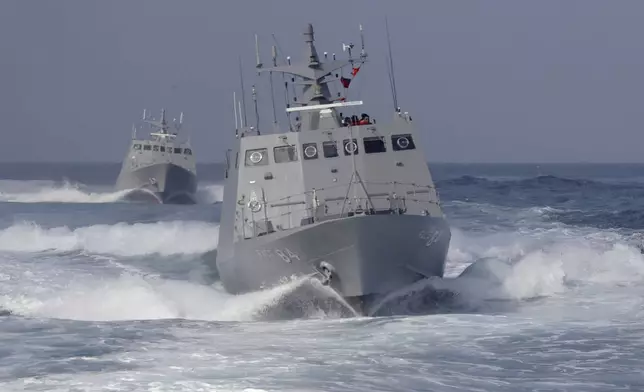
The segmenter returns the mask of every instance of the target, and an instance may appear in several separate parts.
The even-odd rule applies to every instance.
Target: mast
[[[238,103],[240,115],[240,124],[242,129],[244,128],[244,124],[245,124],[244,120],[241,116],[242,112],[242,105],[241,101],[239,102]]]
[[[150,133],[150,135],[159,139],[160,140],[171,140],[177,137],[177,133],[170,133],[170,125],[166,119],[166,110],[162,108],[160,120],[156,122],[155,118],[148,118],[146,115],[148,110],[144,110],[143,117],[143,122],[148,124],[152,127],[157,129],[159,131],[154,131]],[[178,132],[180,130],[183,123],[184,114],[181,112],[178,125],[175,118],[172,123],[174,130]]]
[[[244,86],[244,82],[242,68],[242,64],[241,55],[239,58],[239,64],[240,80],[242,99],[241,104],[243,108],[243,113],[240,109],[240,115],[243,116],[243,117],[242,128],[245,126],[243,124],[247,124],[246,108],[245,93]]]
[[[273,114],[273,120],[274,130],[278,129],[277,128],[277,118],[275,104],[274,94],[273,79],[273,75],[272,71],[270,72],[269,73],[270,87],[271,93],[271,98]],[[272,61],[273,67],[277,67],[277,49],[275,45],[273,45],[272,48]]]
[[[258,38],[255,34],[256,67],[259,73],[269,72],[273,110],[273,123],[277,125],[277,119],[274,101],[272,73],[277,72],[282,74],[284,78],[287,117],[289,118],[289,126],[293,132],[290,116],[291,112],[300,112],[302,129],[308,131],[341,127],[339,116],[336,109],[342,107],[348,107],[362,105],[362,101],[348,102],[335,102],[329,88],[329,84],[338,80],[337,73],[347,66],[351,66],[354,78],[357,72],[366,61],[367,55],[365,48],[363,25],[359,25],[361,45],[359,57],[352,56],[353,43],[343,45],[343,51],[348,51],[348,59],[337,60],[334,52],[331,62],[328,58],[328,53],[324,52],[323,60],[319,57],[315,44],[315,37],[312,24],[308,24],[303,34],[306,45],[305,56],[306,60],[302,63],[292,63],[290,56],[286,56],[286,64],[278,66],[276,61],[277,53],[277,46],[272,46],[272,67],[264,68],[260,58]],[[352,175],[347,187],[341,214],[344,214],[346,202],[350,200],[349,196],[353,187],[353,198],[357,204],[353,209],[357,207],[362,208],[362,203],[358,198],[358,188],[361,188],[365,195],[367,208],[374,209],[373,203],[357,168],[355,154],[357,146],[354,142],[352,126],[347,126],[349,144],[341,148],[351,147]],[[297,105],[291,108],[288,92],[288,83],[286,75],[294,82],[299,77],[298,84],[303,86],[301,96],[294,100]],[[255,85],[253,85],[253,99],[255,103],[256,118],[259,123],[256,96]],[[240,121],[244,124],[247,120],[242,115],[240,106]]]
[[[388,47],[388,68],[390,83],[391,90],[392,94],[394,109],[397,113],[400,110],[398,105],[396,85],[395,80],[395,75],[393,59],[391,47],[390,37],[388,25],[388,20],[385,15],[385,23],[387,39]]]
[[[334,100],[329,87],[329,83],[339,80],[333,77],[342,67],[366,62],[366,52],[362,51],[359,59],[353,58],[338,60],[333,56],[333,61],[321,61],[316,48],[314,31],[312,25],[308,24],[303,34],[306,45],[305,56],[306,60],[302,63],[292,63],[288,57],[285,65],[279,66],[274,63],[273,67],[260,69],[259,72],[278,72],[293,78],[299,78],[298,84],[303,86],[301,94],[295,102],[299,108],[291,108],[288,93],[288,82],[285,81],[285,97],[287,101],[287,117],[291,111],[299,111],[305,107],[316,107],[316,110],[306,110],[300,117],[302,130],[314,130],[329,126],[328,121],[332,121],[332,126],[340,126],[341,119],[335,109],[336,105],[330,106]],[[321,111],[331,109],[332,119],[324,117],[325,124],[321,125]],[[345,106],[341,104],[336,106]]]
[[[165,115],[165,109],[162,108],[161,113],[161,133],[166,134],[167,134],[167,125]]]
[[[233,108],[234,112],[235,128],[235,132],[236,138],[238,135],[238,131],[239,129],[238,124],[237,107],[236,92],[233,92]]]
[[[254,84],[252,87],[252,97],[254,104],[255,113],[256,119],[256,130],[258,135],[260,135],[259,124],[259,114],[258,109],[257,96],[255,86]]]

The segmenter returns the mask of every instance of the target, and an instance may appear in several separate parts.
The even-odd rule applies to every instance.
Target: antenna
[[[288,82],[284,80],[285,101],[286,101],[285,105],[287,109],[288,108],[290,107],[290,100],[288,92]],[[289,125],[289,127],[292,131],[292,124],[291,120],[290,111],[287,110],[287,117]]]
[[[275,104],[274,93],[273,81],[272,70],[269,74],[270,85],[271,95],[272,108],[273,112],[273,117],[274,129],[277,129],[277,121]],[[277,49],[275,45],[273,45],[272,48],[272,61],[273,67],[277,67]]]
[[[256,68],[260,69],[263,65],[260,60],[259,45],[258,39],[258,35],[256,33],[255,36],[255,41],[256,59]]]
[[[161,133],[167,133],[166,123],[165,114],[165,109],[162,109],[161,112],[161,118],[160,122],[161,128]]]
[[[361,41],[361,50],[360,57],[363,59],[367,57],[366,51],[365,50],[365,46],[364,33],[362,24],[359,25],[359,26]]]
[[[391,47],[390,37],[387,18],[385,15],[385,24],[387,36],[388,49],[389,55],[388,54],[389,59],[388,66],[390,74],[390,82],[392,93],[394,108],[397,113],[399,110],[398,104],[396,87],[395,80],[395,74],[392,54]]]
[[[239,63],[240,81],[242,93],[242,100],[243,112],[240,107],[240,118],[243,114],[243,116],[242,129],[244,126],[243,124],[247,124],[246,109],[245,99],[244,86],[243,79],[242,64],[241,55],[239,58]]]
[[[274,44],[272,47],[272,61],[273,67],[276,67],[277,65],[277,48]]]
[[[241,116],[242,111],[241,102],[238,102],[239,110],[240,114],[240,118],[241,128],[244,128],[244,122],[242,117]]]
[[[146,118],[146,109],[143,110],[143,115],[142,119],[145,120]]]
[[[238,128],[239,130],[238,124],[237,107],[236,92],[233,92],[233,107],[234,111],[235,127],[235,132],[237,138],[238,132]]]
[[[252,98],[254,102],[254,106],[256,118],[256,126],[257,134],[260,135],[259,124],[259,114],[258,109],[257,96],[255,86],[254,84],[252,87]]]

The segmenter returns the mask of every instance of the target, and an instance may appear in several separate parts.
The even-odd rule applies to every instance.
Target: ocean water
[[[421,282],[400,294],[397,304],[406,313],[372,318],[342,317],[341,308],[318,308],[312,297],[332,295],[314,282],[298,281],[263,292],[232,297],[223,290],[207,261],[216,253],[223,170],[219,165],[200,166],[199,204],[192,206],[148,205],[121,202],[122,195],[111,190],[119,165],[82,165],[0,164],[0,391],[543,391],[583,391],[644,390],[644,256],[640,248],[644,239],[644,165],[430,165],[452,230],[447,277]]]

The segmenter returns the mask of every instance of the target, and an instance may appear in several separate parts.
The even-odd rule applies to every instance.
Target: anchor
[[[319,270],[322,276],[322,278],[321,283],[326,286],[330,285],[331,281],[332,280],[335,273],[335,269],[334,268],[330,263],[323,261],[319,264]]]

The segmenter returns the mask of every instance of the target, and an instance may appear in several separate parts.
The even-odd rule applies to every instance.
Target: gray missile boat
[[[137,129],[133,126],[133,137],[116,182],[116,190],[132,190],[124,198],[137,201],[148,201],[166,204],[194,204],[197,187],[196,166],[195,159],[189,141],[181,142],[177,140],[177,133],[180,129],[183,122],[183,113],[181,114],[179,124],[173,123],[175,129],[171,129],[165,118],[165,110],[162,110],[160,121],[147,118],[144,110],[143,121],[157,130],[150,133],[150,138],[145,139],[137,137]]]
[[[256,127],[241,126],[232,149],[228,150],[225,185],[216,262],[222,283],[227,291],[237,294],[273,287],[293,278],[308,276],[316,277],[340,294],[360,315],[369,315],[384,297],[426,278],[442,277],[451,235],[411,116],[397,107],[393,70],[390,75],[394,97],[393,122],[385,124],[358,110],[363,101],[346,101],[347,89],[366,59],[363,36],[360,56],[352,56],[353,44],[343,46],[347,59],[336,59],[336,54],[319,56],[315,48],[313,27],[309,24],[304,33],[306,45],[305,64],[291,64],[290,57],[281,65],[277,66],[277,50],[273,47],[273,67],[263,68],[257,48],[258,71],[286,75],[288,81],[303,87],[301,93],[290,99],[286,85],[288,128],[280,131],[274,110],[272,131],[264,134]],[[241,105],[236,101],[235,118],[238,123],[243,121]],[[333,82],[339,82],[338,92],[332,93]],[[253,87],[253,100],[258,118],[256,94]]]

